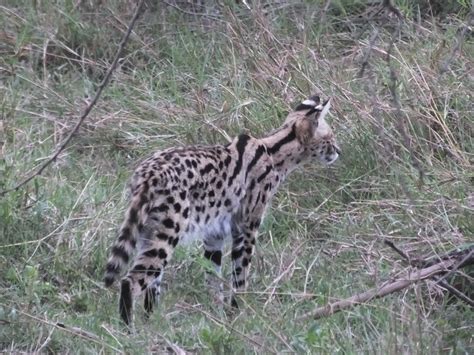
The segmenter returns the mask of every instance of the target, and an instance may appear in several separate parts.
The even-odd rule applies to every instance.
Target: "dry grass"
[[[251,3],[251,11],[230,2],[193,5],[178,1],[147,5],[110,85],[73,140],[50,168],[21,190],[5,195],[0,201],[0,349],[7,352],[163,352],[307,352],[472,353],[472,313],[468,307],[446,297],[446,292],[432,282],[420,283],[404,291],[320,321],[297,322],[299,316],[318,306],[380,285],[385,280],[402,274],[406,268],[399,256],[383,244],[383,239],[391,240],[411,256],[429,256],[474,243],[473,210],[473,49],[468,6],[461,1],[442,17],[422,17],[410,2],[395,1],[405,19],[402,24],[389,12],[343,0],[314,2]],[[309,164],[294,173],[274,200],[258,242],[250,289],[242,296],[243,312],[233,315],[218,310],[212,303],[203,283],[206,265],[199,248],[180,248],[166,276],[165,294],[158,312],[147,324],[139,319],[133,336],[126,333],[116,315],[117,293],[105,290],[100,282],[107,252],[123,212],[126,181],[135,162],[157,148],[194,143],[223,143],[243,130],[257,136],[277,126],[293,104],[314,91],[333,97],[332,123],[344,154],[330,169]],[[0,7],[0,21],[6,25],[0,32],[1,117],[0,134],[0,189],[11,188],[32,169],[42,163],[66,137],[103,78],[134,9],[129,2],[99,8],[93,0],[55,4],[8,1]],[[472,269],[454,278],[472,286]]]

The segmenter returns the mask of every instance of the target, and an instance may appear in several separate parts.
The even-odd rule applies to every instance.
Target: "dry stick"
[[[140,14],[140,11],[145,0],[141,0],[137,6],[133,17],[128,26],[127,30],[120,43],[115,56],[102,82],[100,83],[96,93],[92,100],[86,108],[74,127],[70,133],[53,155],[40,166],[37,171],[22,181],[14,187],[0,192],[0,197],[8,193],[16,190],[25,185],[39,175],[55,160],[71,141],[74,135],[79,129],[83,122],[97,102],[102,92],[109,82],[113,72],[116,67],[123,50],[128,40],[134,26]]]
[[[454,287],[449,284],[445,279],[451,274],[457,270],[465,262],[471,257],[474,249],[471,249],[463,259],[453,267],[451,271],[443,276],[442,277],[434,276],[433,277],[437,284],[444,288],[450,293],[456,297],[460,299],[472,307],[474,307],[474,301]],[[419,266],[418,260],[413,260],[403,251],[396,246],[390,241],[385,239],[383,243],[390,247],[407,261],[411,266],[415,267]],[[464,251],[458,253],[459,257],[463,257]]]
[[[450,260],[446,260],[427,268],[408,272],[404,277],[393,282],[385,284],[379,288],[375,288],[343,300],[328,304],[304,315],[298,318],[300,320],[306,320],[311,318],[316,319],[328,316],[347,308],[364,303],[373,299],[380,298],[397,291],[404,289],[414,283],[425,279],[430,278],[451,268],[457,261],[455,258]]]
[[[444,288],[450,293],[456,297],[463,301],[469,305],[474,308],[474,301],[463,293],[454,287],[449,284],[449,283],[437,276],[432,277],[440,286]]]
[[[459,258],[459,257],[463,257],[473,252],[474,248],[474,244],[469,245],[471,246],[464,248],[466,249],[458,250],[454,250],[442,255],[436,255],[426,260],[416,260],[416,266],[420,267],[421,268],[425,268],[433,265],[440,262],[441,261],[450,259],[454,257]]]
[[[441,278],[437,281],[439,282],[453,275],[459,268],[472,264],[474,259],[474,247],[473,247],[466,249],[469,250],[468,254],[466,255],[458,262],[456,264],[448,273],[440,277]],[[462,253],[466,252],[464,250]]]

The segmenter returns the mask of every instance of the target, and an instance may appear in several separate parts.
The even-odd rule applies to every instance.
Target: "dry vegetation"
[[[469,1],[394,1],[392,7],[361,0],[248,2],[250,8],[232,1],[194,3],[171,0],[147,2],[109,85],[68,146],[41,175],[19,189],[0,196],[0,352],[121,352],[274,353],[361,353],[473,353],[473,310],[431,278],[390,295],[318,320],[301,317],[317,307],[383,285],[385,281],[405,274],[410,265],[383,241],[390,240],[410,258],[424,258],[472,246],[474,242],[473,95],[473,14]],[[260,236],[248,293],[241,296],[242,312],[234,315],[217,310],[209,298],[203,276],[208,267],[198,246],[179,248],[165,279],[165,294],[158,311],[148,323],[138,318],[135,334],[128,334],[118,318],[116,290],[106,290],[101,282],[106,255],[124,210],[126,181],[137,160],[162,147],[198,143],[222,143],[245,130],[257,136],[277,126],[294,103],[316,91],[333,98],[332,123],[343,151],[341,159],[329,168],[309,164],[292,175],[273,202]],[[0,5],[0,110],[0,190],[9,190],[44,163],[69,134],[94,95],[110,64],[134,11],[134,1],[106,2],[91,0],[57,2],[5,0]],[[473,267],[460,269],[445,280],[473,299]]]

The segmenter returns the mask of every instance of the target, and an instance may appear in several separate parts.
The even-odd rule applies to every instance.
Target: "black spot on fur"
[[[240,236],[235,237],[233,241],[233,244],[237,246],[241,244],[243,241],[243,236],[239,235]]]
[[[168,237],[170,237],[166,234],[161,232],[156,234],[156,238],[160,240],[168,240]]]
[[[117,245],[112,248],[112,253],[113,255],[122,259],[124,263],[127,263],[129,260],[129,256],[125,249],[122,246],[118,245]]]
[[[245,280],[235,280],[234,282],[234,286],[235,288],[239,288],[245,285]]]
[[[158,250],[156,249],[151,249],[147,251],[143,254],[143,255],[147,257],[153,258],[157,256],[158,256]]]
[[[218,250],[219,251],[211,251],[205,250],[204,255],[204,257],[210,260],[215,264],[220,266],[221,265],[222,257],[222,252]]]
[[[255,179],[252,179],[252,180],[249,187],[249,191],[252,191],[255,187],[256,184]]]
[[[151,208],[150,213],[163,212],[165,212],[169,210],[169,206],[163,203],[156,207]]]
[[[169,219],[171,218],[167,218],[162,222],[165,227],[170,229],[174,228],[174,224],[173,220]]]
[[[200,174],[203,175],[207,174],[213,170],[216,170],[213,164],[209,163],[204,167],[204,168],[200,170]]]
[[[131,208],[129,214],[129,223],[133,225],[137,223],[138,219],[137,210],[135,208]]]
[[[183,216],[184,218],[188,218],[189,214],[189,209],[187,206],[183,211]]]
[[[165,250],[166,249],[160,248],[157,252],[158,257],[161,259],[166,259],[168,255],[167,254]]]
[[[244,248],[242,247],[235,249],[232,250],[231,256],[233,260],[240,258],[242,256]]]
[[[140,273],[145,272],[147,268],[146,267],[146,266],[142,264],[138,264],[133,267],[133,269],[129,272],[134,273]]]

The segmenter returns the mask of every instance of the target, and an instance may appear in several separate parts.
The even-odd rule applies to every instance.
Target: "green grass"
[[[252,12],[230,1],[207,4],[205,9],[175,2],[184,12],[160,2],[155,7],[149,2],[126,49],[126,53],[109,86],[71,144],[45,172],[23,188],[0,198],[0,352],[98,353],[120,351],[130,353],[176,351],[177,347],[196,353],[473,353],[473,312],[464,303],[448,301],[445,291],[430,281],[318,321],[301,321],[298,317],[320,305],[375,287],[403,272],[405,265],[381,240],[388,238],[412,256],[432,255],[474,242],[473,145],[474,136],[472,71],[474,48],[469,30],[453,56],[453,49],[470,10],[466,1],[457,1],[429,17],[421,0],[415,5],[404,0],[396,2],[406,19],[395,41],[390,62],[396,74],[401,110],[397,111],[390,90],[390,68],[385,57],[395,28],[395,17],[368,24],[357,16],[372,13],[363,2],[334,1],[320,22],[324,1],[289,2],[265,7],[252,2]],[[165,278],[163,300],[150,321],[145,322],[138,308],[135,333],[128,335],[117,316],[117,290],[106,290],[101,282],[105,261],[126,204],[125,185],[136,162],[157,149],[175,145],[227,143],[225,131],[231,138],[243,130],[258,136],[278,126],[295,103],[317,91],[333,98],[331,122],[343,152],[339,161],[329,168],[309,163],[297,170],[280,189],[267,215],[259,237],[248,293],[242,296],[240,313],[219,310],[213,303],[203,282],[207,266],[198,245],[178,249]],[[44,160],[67,135],[103,77],[134,9],[130,2],[100,8],[91,1],[34,2],[6,1],[0,8],[0,109],[0,190],[11,188]],[[440,74],[440,66],[448,61],[450,70]],[[359,75],[364,59],[369,58],[363,76]],[[370,44],[375,28],[379,29],[377,38]]]

